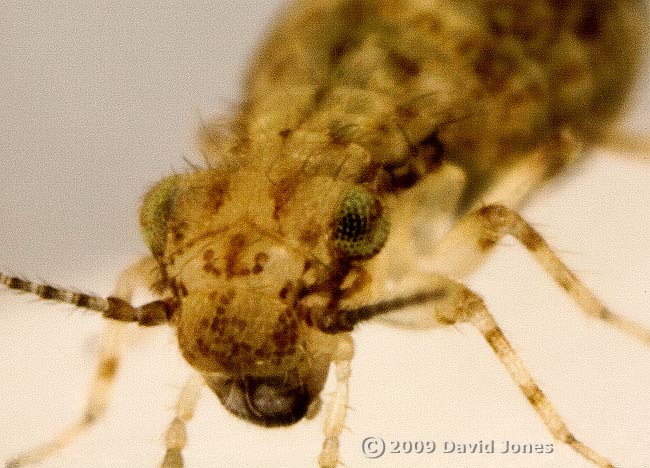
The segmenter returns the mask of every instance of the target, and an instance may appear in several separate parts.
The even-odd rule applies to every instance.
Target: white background
[[[252,51],[282,1],[169,2],[155,7],[127,2],[2,2],[0,21],[0,262],[1,269],[107,295],[119,270],[146,252],[138,234],[137,211],[143,191],[159,178],[184,167],[183,156],[198,162],[192,139],[199,115],[226,114],[237,101],[238,85]],[[348,467],[533,468],[591,467],[570,450],[557,444],[554,455],[519,457],[493,455],[402,455],[367,461],[361,454],[360,441],[371,434],[399,440],[552,442],[550,435],[478,334],[468,327],[411,333],[367,323],[356,333],[357,355],[353,363],[351,409],[343,438],[342,459]],[[574,433],[623,468],[650,468],[650,349],[584,317],[514,241],[508,241],[469,282],[486,302]],[[649,199],[650,164],[595,151],[591,162],[541,193],[523,212],[587,284],[613,308],[650,326],[650,203]],[[0,460],[42,441],[80,414],[95,366],[95,353],[102,320],[91,315],[3,291],[0,295]],[[95,428],[41,467],[156,467],[163,453],[162,439],[177,392],[188,371],[176,350],[173,336],[166,329],[135,340],[124,360],[108,414]],[[321,418],[286,429],[265,430],[234,420],[206,390],[189,429],[187,468],[313,467],[321,442]],[[650,120],[650,74],[646,73],[630,106],[628,124],[648,134]]]

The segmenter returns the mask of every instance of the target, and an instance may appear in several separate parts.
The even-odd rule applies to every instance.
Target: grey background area
[[[146,251],[138,233],[137,211],[143,192],[159,178],[184,167],[183,157],[199,162],[192,140],[201,115],[228,114],[238,98],[238,86],[255,46],[284,2],[259,1],[161,2],[0,2],[0,267],[4,270],[107,295],[118,272]],[[465,327],[410,333],[368,323],[357,332],[349,417],[342,441],[342,460],[351,468],[367,466],[530,468],[592,467],[558,443],[551,455],[393,455],[370,461],[361,456],[360,442],[371,434],[394,440],[553,442],[547,431],[477,333]],[[585,318],[514,241],[507,241],[469,283],[484,299],[574,433],[624,468],[650,467],[647,443],[650,426],[648,348]],[[649,196],[650,164],[596,150],[592,161],[541,192],[523,212],[586,283],[611,307],[650,326],[650,278]],[[0,303],[0,460],[46,439],[80,413],[92,375],[101,320],[89,314],[2,291]],[[41,467],[156,467],[163,453],[162,434],[172,416],[171,407],[188,371],[168,330],[147,331],[131,340],[107,415],[94,429]],[[320,446],[322,417],[286,429],[264,430],[233,419],[206,390],[189,429],[187,467],[313,467]],[[648,136],[650,125],[650,75],[646,71],[630,103],[625,124]]]

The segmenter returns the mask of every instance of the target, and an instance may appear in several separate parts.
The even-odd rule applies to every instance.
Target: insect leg
[[[498,325],[479,297],[474,296],[473,300],[468,301],[467,306],[468,319],[480,332],[491,347],[531,405],[539,415],[553,436],[559,441],[568,445],[575,451],[601,468],[613,468],[612,463],[577,439],[569,430],[563,420],[534,380],[527,369],[506,338]]]
[[[436,248],[431,267],[432,271],[456,277],[462,277],[470,273],[505,235],[510,235],[517,239],[524,246],[537,262],[578,305],[586,315],[599,319],[644,342],[650,343],[650,330],[609,310],[562,262],[541,236],[513,210],[502,205],[488,205],[470,213],[458,222],[454,228],[441,241]]]
[[[199,399],[201,390],[204,384],[203,379],[199,374],[193,373],[184,386],[176,404],[175,415],[166,432],[165,436],[166,454],[160,468],[182,468],[184,465],[182,455],[182,451],[185,446],[187,441],[186,424],[192,419],[196,405]]]
[[[497,203],[513,208],[519,207],[523,201],[550,176],[558,172],[560,168],[572,163],[582,157],[584,153],[582,144],[568,128],[558,134],[557,138],[527,155],[509,167],[499,179],[484,193],[480,195],[480,200],[472,206],[475,209],[485,205]]]
[[[124,325],[116,323],[107,323],[102,335],[99,366],[90,390],[86,406],[82,415],[78,420],[62,431],[53,438],[42,445],[25,452],[6,462],[6,468],[17,468],[37,463],[51,456],[68,445],[81,434],[95,423],[103,414],[107,405],[108,398],[119,362],[119,352],[123,338],[123,329]]]
[[[66,446],[95,423],[104,413],[107,406],[110,393],[119,365],[119,360],[124,339],[125,324],[111,320],[106,322],[105,328],[102,335],[99,364],[95,377],[90,389],[85,410],[80,418],[49,441],[10,460],[6,464],[6,468],[16,468],[36,463],[51,456]],[[155,267],[155,261],[151,258],[144,258],[122,272],[117,282],[114,292],[115,297],[128,302],[136,289],[143,285],[149,287],[158,280]]]
[[[350,371],[350,364],[354,351],[353,343],[349,335],[344,335],[345,339],[340,339],[334,360],[336,380],[336,389],[334,393],[332,401],[330,401],[324,420],[323,430],[325,437],[320,455],[318,460],[320,468],[334,468],[338,465],[339,459],[339,437],[344,427],[348,404],[349,383]]]
[[[629,156],[636,159],[640,159],[647,162],[650,161],[650,139],[645,135],[636,134],[620,131],[610,130],[605,136],[600,144],[603,148],[608,149],[622,155]]]
[[[360,322],[413,306],[422,306],[431,307],[436,321],[448,325],[466,322],[471,324],[478,329],[540,417],[552,435],[559,441],[566,444],[585,458],[601,468],[614,468],[611,462],[580,441],[571,433],[562,419],[535,381],[504,335],[479,296],[461,284],[444,276],[436,274],[428,274],[429,288],[417,291],[411,294],[355,308],[340,310],[324,315],[317,320],[320,329],[327,333],[336,333],[352,330],[354,326]]]

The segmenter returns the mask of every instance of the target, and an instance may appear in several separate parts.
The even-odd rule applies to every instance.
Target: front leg
[[[161,468],[183,468],[184,464],[182,452],[186,445],[187,441],[186,425],[192,418],[200,396],[201,390],[204,384],[202,376],[193,371],[183,388],[176,403],[175,414],[165,434],[165,440],[166,450],[164,458],[161,464]]]
[[[427,279],[430,288],[403,296],[355,308],[340,310],[322,315],[318,322],[319,328],[328,333],[338,333],[351,330],[360,322],[411,307],[427,307],[439,324],[450,325],[468,323],[474,326],[483,336],[528,401],[537,413],[552,435],[599,468],[615,468],[610,461],[576,438],[547,398],[508,341],[479,296],[461,284],[442,275],[430,274]]]
[[[339,342],[335,354],[333,361],[335,366],[336,388],[331,401],[329,402],[323,425],[324,440],[321,452],[318,460],[320,468],[335,468],[339,463],[339,438],[344,427],[348,406],[349,383],[350,371],[350,365],[354,352],[354,346],[350,335],[344,335]]]

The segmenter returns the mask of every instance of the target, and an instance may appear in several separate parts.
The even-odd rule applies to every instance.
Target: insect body
[[[569,430],[514,353],[479,297],[457,281],[476,268],[504,235],[514,236],[585,311],[647,341],[649,332],[607,310],[559,261],[544,241],[514,210],[532,190],[585,154],[583,149],[604,139],[630,85],[636,67],[645,16],[638,2],[513,2],[317,1],[299,1],[286,13],[258,55],[246,85],[243,102],[230,123],[206,124],[199,135],[207,168],[165,178],[148,191],[141,210],[141,227],[152,255],[128,270],[109,299],[66,291],[3,274],[0,278],[7,286],[98,311],[106,318],[149,326],[167,323],[176,327],[180,352],[232,414],[262,426],[290,425],[318,411],[319,397],[331,364],[336,367],[337,389],[325,418],[325,439],[319,461],[323,468],[339,463],[338,444],[344,421],[352,346],[350,333],[357,323],[379,316],[407,326],[471,323],[481,332],[555,437],[598,466],[613,466],[609,460],[578,440]],[[164,467],[183,467],[184,430],[199,384],[195,378],[186,389],[168,434]],[[128,303],[136,283],[144,283],[161,298],[138,308]],[[24,466],[53,452],[47,449],[14,459],[9,466]],[[112,379],[111,352],[106,351],[98,379]],[[417,254],[428,256],[429,272],[418,271]],[[81,426],[98,416],[91,407]]]

